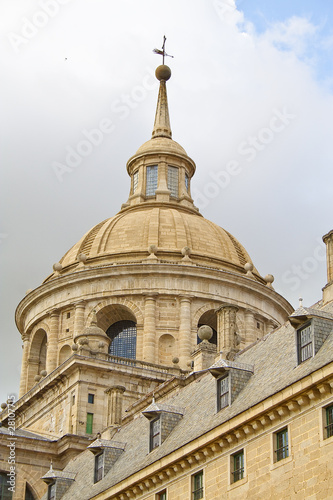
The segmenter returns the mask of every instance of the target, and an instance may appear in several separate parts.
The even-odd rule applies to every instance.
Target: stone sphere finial
[[[210,326],[206,325],[202,325],[198,330],[198,336],[202,341],[207,342],[212,338],[213,334],[213,330]]]
[[[251,272],[252,271],[254,266],[253,265],[252,263],[248,262],[244,265],[244,267],[245,271],[249,272],[249,271]]]
[[[179,362],[179,358],[178,357],[174,357],[172,360],[173,365],[174,364],[178,364]]]
[[[271,274],[267,274],[264,279],[265,279],[266,282],[268,286],[271,286],[274,281],[274,276]]]
[[[5,403],[1,403],[1,409],[4,410],[7,408],[7,404]]]
[[[189,256],[191,255],[191,251],[190,247],[186,246],[182,248],[181,252],[183,256]]]
[[[35,382],[39,382],[41,380],[42,376],[40,375],[36,375],[34,378]]]
[[[166,65],[161,65],[157,67],[155,73],[156,78],[160,81],[162,80],[166,81],[170,79],[171,75],[171,69]]]
[[[149,245],[148,250],[148,251],[150,254],[154,254],[155,255],[157,253],[158,249],[156,245],[152,244],[153,245]]]
[[[87,261],[87,257],[86,254],[82,253],[81,253],[77,256],[77,260],[80,262],[85,263]]]
[[[40,373],[41,376],[44,377],[47,375],[47,371],[46,370],[42,370]]]
[[[57,262],[59,263],[55,263],[53,266],[53,270],[56,272],[60,272],[62,270],[62,266],[61,263]]]
[[[75,342],[74,345],[73,343],[71,347],[72,351],[76,352],[74,351],[78,351],[78,346]]]

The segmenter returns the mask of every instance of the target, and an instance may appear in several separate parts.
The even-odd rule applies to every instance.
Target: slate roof
[[[162,444],[149,453],[149,424],[142,413],[121,427],[113,438],[127,445],[125,449],[110,471],[99,483],[93,484],[94,464],[94,454],[86,450],[69,463],[64,470],[77,474],[74,482],[64,496],[62,500],[87,500],[158,460],[233,417],[241,413],[299,380],[333,361],[333,321],[331,332],[321,348],[315,356],[297,366],[297,353],[294,329],[289,322],[266,336],[241,353],[234,361],[254,366],[254,373],[246,385],[246,390],[242,391],[232,405],[216,413],[216,383],[214,377],[207,371],[200,375],[192,376],[193,380],[187,385],[160,400],[160,404],[166,404],[185,409],[183,416]],[[323,311],[330,313],[333,308],[332,304]]]

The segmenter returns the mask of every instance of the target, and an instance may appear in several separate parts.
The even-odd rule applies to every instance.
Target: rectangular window
[[[192,476],[192,499],[194,500],[198,500],[203,498],[204,489],[203,486],[203,470]]]
[[[156,165],[152,166],[147,166],[146,171],[146,196],[154,196],[156,192],[157,188],[158,180],[158,167],[159,166]]]
[[[232,475],[231,479],[233,483],[234,483],[244,478],[244,450],[241,450],[241,451],[231,456],[231,469]]]
[[[298,349],[298,362],[301,363],[306,360],[312,357],[313,353],[312,331],[311,324],[297,331]]]
[[[288,430],[289,429],[285,428],[275,434],[276,443],[275,446],[276,447],[275,452],[276,458],[275,456],[275,461],[279,461],[289,456],[288,435]]]
[[[228,375],[226,376],[221,378],[217,380],[217,403],[218,411],[225,407],[229,405],[229,377]]]
[[[178,175],[179,169],[176,167],[168,166],[168,180],[167,185],[168,183],[168,188],[171,192],[171,196],[176,197],[178,197]]]
[[[325,428],[326,432],[325,434],[325,438],[328,438],[333,436],[333,405],[332,405],[326,408],[326,424]]]
[[[135,192],[138,186],[138,171],[136,171],[133,175],[133,193]]]
[[[71,316],[71,313],[69,312],[67,312],[67,318],[68,320]]]
[[[95,466],[94,481],[95,483],[99,481],[103,478],[104,468],[104,454],[103,452],[95,456]]]
[[[93,404],[94,402],[94,394],[90,393],[88,395],[88,402],[89,404]]]
[[[86,433],[88,434],[92,434],[93,432],[93,413],[87,413],[86,428]]]
[[[167,500],[167,494],[166,490],[162,490],[164,491],[158,493],[156,497],[156,500]]]
[[[73,394],[72,397],[72,404],[74,407],[75,403],[75,394]]]
[[[158,418],[150,422],[150,451],[152,451],[152,450],[160,445],[160,417],[158,417]]]
[[[48,486],[48,500],[55,500],[56,496],[56,485],[57,484],[53,483]]]
[[[185,173],[185,183],[186,191],[188,191],[189,185],[189,177],[187,173]]]

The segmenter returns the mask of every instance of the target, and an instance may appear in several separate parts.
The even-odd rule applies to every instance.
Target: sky
[[[1,221],[0,225],[1,297],[0,403],[18,392],[21,361],[21,339],[14,322],[15,308],[28,290],[37,287],[52,271],[53,264],[94,225],[118,212],[128,197],[130,184],[125,163],[152,134],[158,87],[153,71],[162,61],[153,51],[167,37],[166,51],[174,58],[166,58],[173,74],[167,86],[173,138],[183,146],[196,163],[197,170],[192,182],[192,196],[203,215],[232,233],[245,247],[262,276],[274,274],[273,286],[296,308],[301,295],[306,307],[321,299],[321,289],[327,282],[325,250],[321,237],[332,229],[333,150],[332,145],[333,87],[333,4],[325,0],[238,0],[101,0],[1,0],[0,5],[0,58],[2,70],[0,93]]]

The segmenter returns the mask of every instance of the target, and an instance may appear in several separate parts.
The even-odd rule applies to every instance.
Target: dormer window
[[[157,164],[152,166],[147,166],[146,171],[146,196],[154,196],[156,192],[157,188],[158,180],[158,168]]]
[[[173,197],[178,197],[178,179],[179,171],[178,167],[168,166],[168,189],[170,190],[172,198]]]
[[[150,422],[150,451],[159,446],[160,446],[160,442],[161,420],[159,416],[158,418],[157,418]]]
[[[133,178],[133,193],[135,192],[138,186],[138,182],[139,174],[138,169],[135,173],[134,171]]]
[[[229,404],[229,375],[222,377],[217,380],[217,408],[219,412],[222,408],[226,408]]]
[[[305,361],[313,356],[312,324],[310,323],[305,326],[297,331],[298,355],[298,362],[301,363]]]
[[[104,472],[104,453],[102,452],[95,456],[95,462],[94,481],[95,483],[99,481],[103,478]]]
[[[48,500],[55,500],[56,496],[56,486],[55,482],[51,484],[49,484],[48,489]]]

